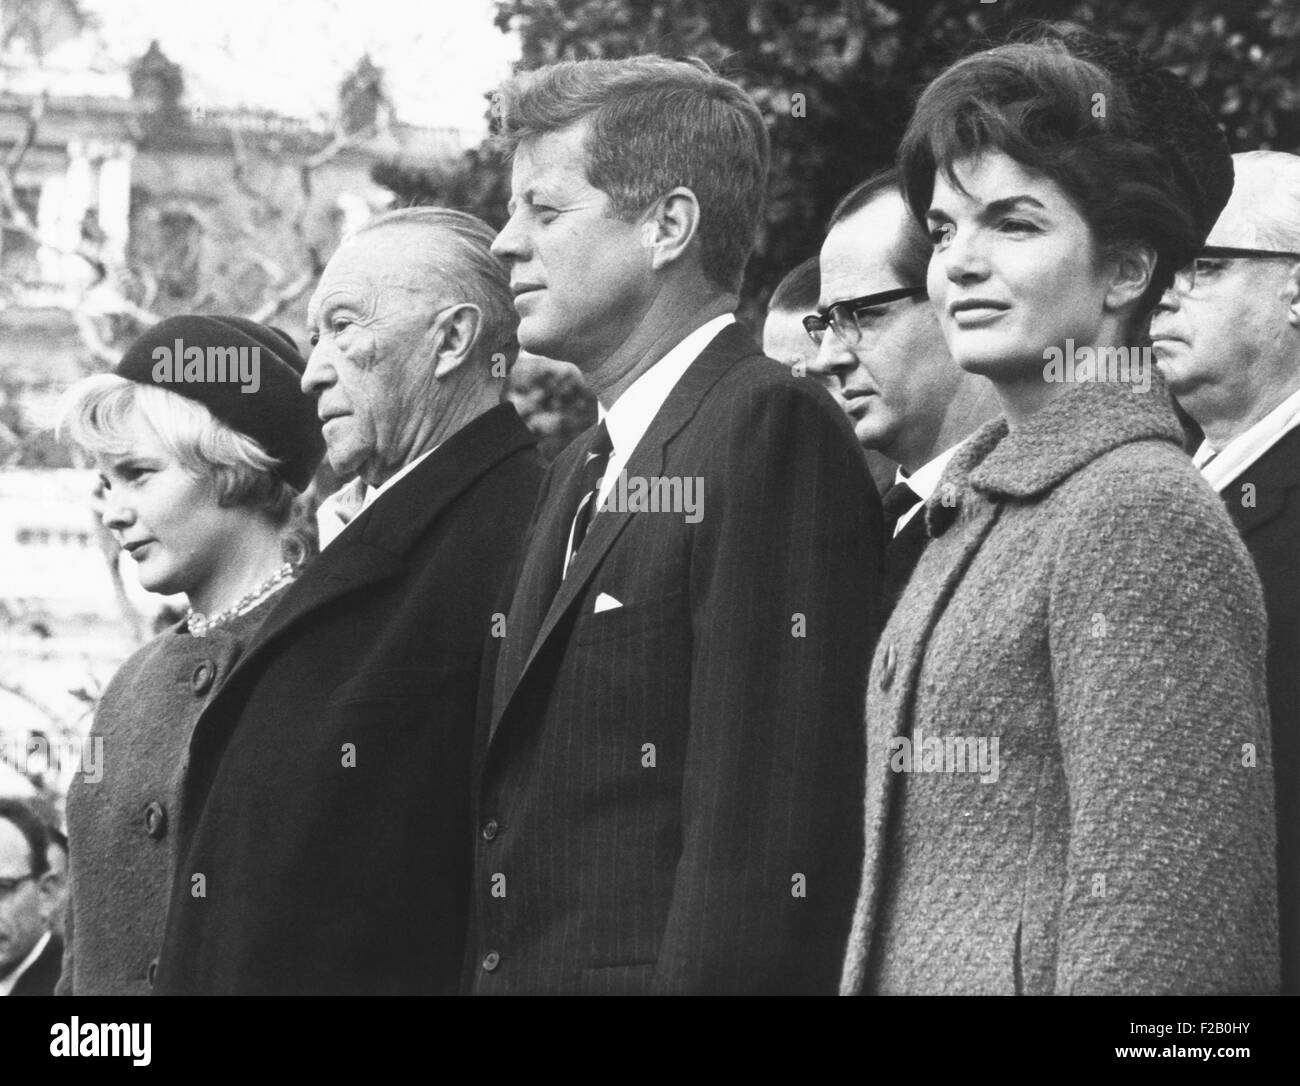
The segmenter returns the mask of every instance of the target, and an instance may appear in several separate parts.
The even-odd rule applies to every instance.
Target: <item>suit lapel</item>
[[[345,595],[403,574],[406,569],[404,555],[455,498],[504,458],[535,441],[511,404],[502,404],[478,417],[445,441],[441,447],[362,513],[308,565],[301,578],[288,588],[250,642],[229,678],[239,674],[264,652],[269,645],[306,616]]]
[[[1289,490],[1300,490],[1300,427],[1286,435],[1221,492],[1221,496],[1229,513],[1242,536],[1247,536],[1281,515],[1287,504]],[[1253,486],[1252,505],[1243,504],[1247,493],[1242,489],[1247,483]]]
[[[580,467],[594,435],[594,427],[582,441],[582,454],[573,458],[562,494],[567,499],[562,505],[557,499],[539,520],[538,532],[531,546],[507,628],[520,636],[509,635],[496,679],[489,743],[494,737],[517,688],[635,513],[609,510],[597,514],[563,581],[559,580],[570,525],[564,513],[575,503]],[[761,354],[743,326],[733,323],[718,333],[677,382],[623,469],[628,477],[651,477],[663,474],[666,447],[695,414],[709,389],[741,358]],[[547,577],[553,577],[554,591],[547,591]]]

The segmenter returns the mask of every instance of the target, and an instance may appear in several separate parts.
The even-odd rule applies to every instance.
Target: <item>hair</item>
[[[27,842],[30,854],[31,875],[41,877],[49,871],[47,849],[49,842],[49,832],[40,816],[23,800],[15,798],[0,798],[0,820],[5,820],[13,824],[23,835]]]
[[[356,231],[353,237],[378,230],[407,227],[431,232],[427,246],[422,253],[431,269],[433,278],[443,292],[453,292],[456,299],[477,305],[483,318],[472,350],[474,358],[483,364],[485,377],[498,355],[504,355],[507,369],[514,364],[519,348],[516,336],[519,318],[513,304],[509,266],[490,252],[497,233],[485,222],[469,213],[441,207],[417,206],[388,212],[371,219]]]
[[[130,450],[133,439],[133,422],[138,416],[191,476],[211,479],[219,506],[243,506],[266,514],[279,527],[287,525],[296,492],[276,471],[277,461],[254,439],[227,426],[200,403],[160,387],[138,383],[114,374],[98,374],[80,381],[65,392],[59,403],[56,430],[90,456],[99,454],[122,455]]]
[[[608,195],[616,216],[630,222],[674,187],[684,186],[694,193],[700,205],[699,237],[702,271],[710,282],[731,293],[738,293],[760,221],[770,158],[770,140],[758,106],[740,86],[714,73],[702,60],[681,61],[646,55],[620,60],[588,60],[559,63],[514,77],[503,85],[494,99],[500,134],[512,150],[524,141],[589,120],[585,149],[587,181]]]
[[[899,234],[888,255],[890,266],[904,284],[925,286],[933,247],[926,231],[915,216],[907,214],[905,210]],[[898,194],[902,198],[901,177],[898,169],[891,167],[876,174],[852,188],[838,203],[832,212],[828,224],[828,232],[878,199],[891,193]]]
[[[1253,230],[1253,237],[1245,239],[1248,247],[1300,252],[1300,156],[1269,150],[1257,150],[1233,155],[1236,184],[1232,204],[1243,209],[1239,212],[1244,224]]]
[[[904,197],[914,216],[922,222],[931,200],[937,170],[961,192],[954,165],[961,159],[997,150],[1059,185],[1092,230],[1098,255],[1111,256],[1134,244],[1149,244],[1158,256],[1152,279],[1135,310],[1134,319],[1145,317],[1172,281],[1174,272],[1193,258],[1206,232],[1197,224],[1193,198],[1170,157],[1143,130],[1143,120],[1124,86],[1106,69],[1071,53],[1065,36],[1049,30],[1035,40],[997,46],[955,62],[924,89],[900,146],[898,160]]]
[[[820,280],[818,259],[814,257],[802,262],[786,275],[777,286],[768,302],[767,311],[807,313],[815,309],[819,300]]]

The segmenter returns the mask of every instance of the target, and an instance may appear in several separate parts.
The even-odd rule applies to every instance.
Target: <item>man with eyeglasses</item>
[[[1205,432],[1193,461],[1220,494],[1255,561],[1263,586],[1269,621],[1267,672],[1276,781],[1279,904],[1283,991],[1300,991],[1300,774],[1296,773],[1300,716],[1300,157],[1267,150],[1234,155],[1235,184],[1232,196],[1197,258],[1179,273],[1151,319],[1151,335],[1156,359],[1180,405]]]
[[[57,892],[57,877],[50,871],[47,854],[49,841],[47,829],[39,816],[23,800],[0,798],[0,996],[51,996],[59,976],[62,954],[62,942],[49,928]]]
[[[820,304],[817,314],[804,318],[805,329],[819,350],[807,371],[822,378],[845,411],[864,450],[876,450],[899,465],[892,485],[884,494],[886,546],[883,598],[886,618],[905,586],[928,539],[921,507],[937,487],[945,467],[961,442],[999,411],[991,382],[960,369],[952,360],[923,287],[932,246],[923,228],[911,217],[901,197],[896,172],[891,169],[856,186],[835,207],[820,255]]]

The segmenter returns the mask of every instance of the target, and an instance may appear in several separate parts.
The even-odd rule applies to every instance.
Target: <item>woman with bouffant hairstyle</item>
[[[955,362],[993,382],[1004,412],[961,447],[924,511],[930,542],[879,643],[868,681],[865,864],[841,988],[846,993],[1007,994],[1269,992],[1278,984],[1272,773],[1264,685],[1265,614],[1254,569],[1219,500],[1180,450],[1181,432],[1145,341],[1145,320],[1176,269],[1195,255],[1232,189],[1229,155],[1212,117],[1183,83],[1124,47],[1081,33],[1049,32],[961,59],[926,87],[899,150],[905,197],[933,240],[926,288]]]
[[[305,363],[288,335],[240,318],[184,316],[165,319],[132,344],[113,373],[91,376],[67,391],[60,405],[60,432],[96,464],[103,493],[103,523],[135,563],[143,588],[188,597],[189,616],[138,650],[118,671],[100,701],[88,741],[103,740],[104,755],[101,778],[75,777],[68,794],[69,896],[61,993],[147,995],[163,932],[191,731],[202,710],[307,555],[306,541],[290,528],[295,496],[308,485],[324,450],[312,400],[298,388]]]

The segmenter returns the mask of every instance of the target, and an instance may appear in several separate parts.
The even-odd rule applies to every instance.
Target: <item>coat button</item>
[[[204,694],[211,688],[215,674],[215,669],[209,661],[203,661],[194,668],[191,680],[192,689],[198,695]]]
[[[894,645],[892,643],[887,646],[882,666],[879,685],[882,691],[886,691],[890,688],[896,669],[897,657]]]
[[[155,840],[159,840],[165,835],[167,827],[167,816],[165,808],[161,803],[154,801],[147,805],[144,812],[144,825],[145,831],[149,837]]]
[[[499,823],[495,820],[490,820],[484,824],[482,831],[482,837],[487,841],[491,841],[497,836],[499,829]]]
[[[486,954],[482,961],[482,968],[489,973],[493,971],[498,967],[500,960],[499,952],[491,951]]]
[[[156,956],[148,965],[146,978],[150,988],[154,988],[159,963],[159,959]]]

